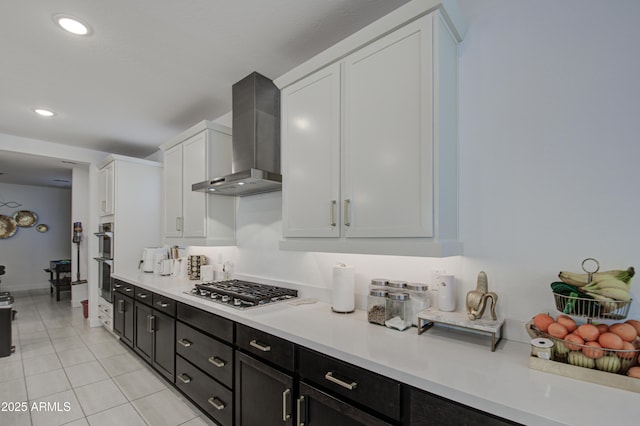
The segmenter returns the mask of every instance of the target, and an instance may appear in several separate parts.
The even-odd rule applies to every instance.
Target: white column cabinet
[[[231,130],[225,127],[206,121],[191,128],[161,147],[165,151],[163,228],[166,245],[235,245],[235,201],[234,197],[215,196],[191,190],[192,184],[230,173],[231,167]]]
[[[462,246],[458,240],[457,209],[457,42],[439,12],[435,10],[387,34],[348,52],[330,65],[290,84],[282,86],[283,239],[281,249],[295,250],[434,256],[461,254]]]

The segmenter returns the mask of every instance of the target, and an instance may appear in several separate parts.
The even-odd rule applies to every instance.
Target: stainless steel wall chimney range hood
[[[192,190],[220,195],[241,196],[257,194],[281,190],[282,180],[280,169],[280,91],[272,81],[258,73],[254,72],[232,86],[232,174],[218,177],[192,185]]]

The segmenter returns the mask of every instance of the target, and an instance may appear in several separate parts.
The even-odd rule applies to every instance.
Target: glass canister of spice
[[[391,292],[387,294],[386,305],[386,317],[385,324],[387,327],[397,329],[402,331],[412,326],[411,315],[411,305],[409,293],[403,292]]]
[[[386,301],[388,293],[386,290],[372,289],[368,296],[368,322],[381,325],[385,325],[386,315]]]
[[[410,317],[413,325],[418,327],[418,321],[417,316],[419,312],[431,306],[430,296],[428,290],[428,285],[421,283],[408,283],[406,289],[410,296],[411,306],[411,315]]]

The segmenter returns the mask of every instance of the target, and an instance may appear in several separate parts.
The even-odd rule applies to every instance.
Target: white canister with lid
[[[454,280],[454,275],[440,275],[437,283],[438,291],[438,308],[440,311],[449,312],[454,311],[456,306],[456,302]]]

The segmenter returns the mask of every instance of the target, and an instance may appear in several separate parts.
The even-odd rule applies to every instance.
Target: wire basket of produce
[[[555,319],[547,313],[539,313],[527,326],[527,330],[531,336],[547,338],[554,343],[551,353],[551,360],[586,368],[595,369],[616,374],[628,375],[630,369],[638,365],[638,358],[640,354],[640,321],[630,320],[609,325],[605,324],[594,325],[589,323],[578,325],[571,317],[561,314]]]
[[[627,317],[632,300],[630,291],[631,279],[635,273],[634,267],[630,267],[625,270],[614,270],[599,272],[599,264],[595,259],[589,258],[583,261],[582,265],[585,273],[575,273],[564,271],[559,272],[560,281],[554,282],[551,285],[556,305],[556,309],[564,314],[599,319],[621,320]],[[585,262],[593,261],[596,265],[595,271],[588,271],[585,266]]]

